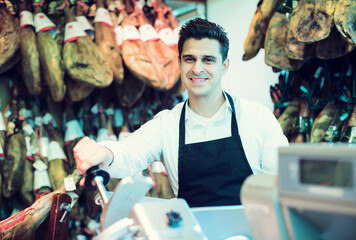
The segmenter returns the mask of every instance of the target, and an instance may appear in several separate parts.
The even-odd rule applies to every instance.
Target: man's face
[[[229,62],[228,60],[222,61],[222,57],[220,53],[220,45],[218,41],[214,39],[210,39],[206,38],[199,40],[192,38],[186,40],[183,46],[180,62],[180,67],[181,79],[187,88],[190,97],[195,96],[197,97],[202,96],[208,96],[212,94],[221,94],[221,77],[224,75],[228,68]]]

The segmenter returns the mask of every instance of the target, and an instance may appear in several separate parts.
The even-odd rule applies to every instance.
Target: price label
[[[38,160],[34,162],[33,165],[33,166],[36,170],[41,171],[47,170],[48,167],[47,166],[42,160]]]
[[[41,137],[40,140],[40,152],[42,156],[47,157],[48,157],[49,143],[49,138],[45,136],[43,137]]]
[[[71,177],[67,177],[65,178],[64,179],[64,186],[67,192],[68,191],[70,192],[76,190],[76,185],[74,179]]]

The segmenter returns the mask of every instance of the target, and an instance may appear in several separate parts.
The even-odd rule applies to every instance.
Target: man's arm
[[[92,166],[98,165],[108,171],[112,177],[120,178],[133,175],[146,168],[155,160],[160,159],[162,150],[161,147],[162,130],[160,118],[154,118],[146,123],[139,129],[121,141],[105,141],[98,143],[91,139],[86,137],[77,143],[73,150],[76,161],[77,167],[81,174],[85,173],[86,170]]]
[[[114,157],[112,152],[106,147],[99,144],[96,141],[86,136],[80,140],[75,146],[73,150],[74,157],[76,161],[77,168],[80,174],[85,174],[86,170],[93,166],[97,165],[101,165],[103,167],[108,167],[112,162]]]

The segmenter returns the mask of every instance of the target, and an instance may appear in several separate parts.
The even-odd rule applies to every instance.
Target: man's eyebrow
[[[184,58],[185,57],[194,57],[194,56],[189,54],[185,54],[181,56]]]
[[[217,59],[217,57],[213,55],[203,55],[204,58],[208,58]]]
[[[213,55],[203,55],[203,58],[208,58],[217,59],[217,57]],[[190,54],[186,54],[181,56],[184,58],[187,57],[195,57],[195,56]]]

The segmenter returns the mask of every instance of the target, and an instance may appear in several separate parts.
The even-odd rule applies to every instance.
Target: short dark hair
[[[178,43],[179,59],[180,59],[185,41],[191,38],[195,39],[200,40],[204,38],[214,39],[220,42],[220,53],[224,62],[227,58],[229,49],[229,40],[225,31],[221,26],[217,24],[201,18],[196,18],[189,21],[185,24],[182,27],[179,34],[180,35]]]

